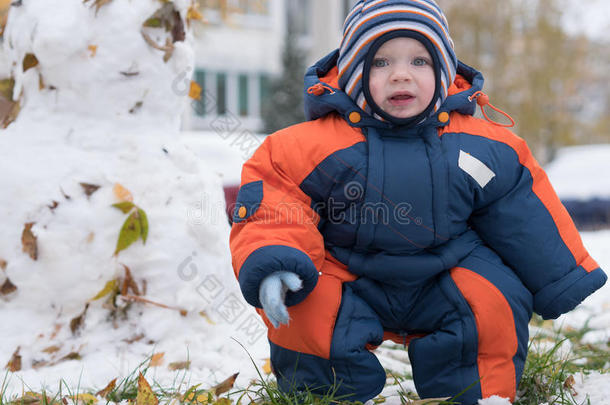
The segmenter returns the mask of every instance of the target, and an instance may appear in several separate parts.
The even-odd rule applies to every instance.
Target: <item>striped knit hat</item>
[[[339,75],[339,86],[365,111],[371,114],[372,110],[366,99],[363,87],[363,76],[366,58],[376,40],[382,36],[386,38],[388,33],[398,31],[412,32],[414,37],[422,40],[430,52],[436,64],[435,69],[441,80],[437,76],[437,98],[433,108],[426,111],[436,111],[446,99],[449,86],[453,83],[456,73],[457,59],[445,16],[434,0],[359,0],[346,18],[343,29],[343,39],[340,46],[338,63]]]

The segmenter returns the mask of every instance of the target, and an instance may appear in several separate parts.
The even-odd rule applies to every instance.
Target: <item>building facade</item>
[[[305,52],[307,65],[311,64],[337,47],[340,39],[343,21],[348,11],[356,0],[206,0],[200,3],[206,23],[196,28],[195,63],[193,78],[203,89],[201,101],[190,105],[183,118],[183,130],[213,130],[220,122],[224,125],[236,125],[253,132],[260,132],[263,127],[261,116],[261,107],[265,99],[272,96],[269,91],[269,81],[282,72],[281,57],[288,24],[298,33],[298,44]]]

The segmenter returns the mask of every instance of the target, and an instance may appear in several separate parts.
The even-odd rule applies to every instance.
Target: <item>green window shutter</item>
[[[243,74],[239,76],[238,80],[239,96],[239,116],[247,116],[248,114],[248,76]]]
[[[261,105],[262,105],[267,101],[270,96],[270,82],[269,75],[265,74],[261,74],[260,77],[260,95]]]
[[[217,101],[216,99],[217,107],[217,115],[225,115],[227,112],[227,99],[226,95],[227,81],[227,77],[226,73],[219,73],[216,75],[216,79]]]
[[[195,81],[200,85],[202,89],[201,94],[201,99],[196,101],[197,105],[196,110],[196,114],[199,116],[205,116],[206,106],[205,102],[206,100],[205,91],[206,93],[205,80],[205,71],[201,69],[197,69],[195,72]]]

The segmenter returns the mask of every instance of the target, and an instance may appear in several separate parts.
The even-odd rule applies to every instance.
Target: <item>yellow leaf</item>
[[[123,202],[112,204],[112,206],[120,210],[124,213],[126,214],[130,212],[135,206],[133,203],[134,202],[127,201],[123,201]]]
[[[125,188],[120,184],[116,183],[113,188],[113,192],[116,198],[123,202],[126,201],[133,202],[133,197],[130,191]]]
[[[144,244],[146,243],[148,235],[149,227],[147,216],[143,209],[139,208],[137,208],[137,215],[140,223],[141,235]]]
[[[162,353],[156,353],[152,355],[150,363],[150,367],[155,367],[160,366],[163,362],[164,352],[160,352]]]
[[[271,365],[269,357],[268,359],[266,359],[264,364],[262,367],[264,373],[268,375],[271,374],[272,370]]]
[[[136,400],[136,405],[158,405],[158,400],[151,388],[149,384],[140,372],[138,380],[138,386]]]
[[[196,7],[197,6],[191,5],[188,10],[187,13],[186,18],[187,20],[191,20],[204,21],[203,15],[202,15]]]
[[[220,398],[214,402],[214,405],[232,405],[232,401],[228,398]]]
[[[2,95],[6,100],[11,101],[13,100],[13,94],[14,86],[15,82],[13,78],[9,78],[9,79],[0,80],[0,95]]]
[[[202,87],[195,81],[191,81],[190,86],[189,93],[189,97],[192,99],[196,100],[200,100],[201,98]]]
[[[91,300],[92,301],[98,300],[111,293],[118,291],[119,287],[118,286],[119,282],[115,279],[108,281],[102,290],[97,293]]]
[[[90,52],[90,57],[95,57],[96,55],[97,50],[98,46],[96,45],[90,45],[89,44],[88,49]]]
[[[121,251],[127,248],[133,243],[140,238],[142,232],[141,225],[137,212],[132,212],[125,221],[121,229],[114,254],[116,256]]]
[[[96,397],[91,394],[87,393],[82,393],[77,395],[77,401],[81,401],[87,404],[96,404],[98,401]]]

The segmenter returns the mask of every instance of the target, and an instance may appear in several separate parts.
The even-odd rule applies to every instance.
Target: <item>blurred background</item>
[[[464,0],[460,1],[440,0],[440,4],[447,14],[458,57],[464,62],[481,70],[486,78],[486,91],[493,103],[511,114],[517,121],[516,132],[525,138],[542,162],[550,161],[559,147],[567,145],[606,142],[610,139],[610,17],[610,6],[607,1],[526,0]],[[206,130],[218,115],[235,114],[244,126],[255,132],[269,133],[287,125],[302,121],[302,77],[306,68],[339,45],[344,18],[356,0],[204,0],[199,3],[206,22],[196,32],[197,39],[195,80],[201,85],[206,95],[203,107],[184,115],[184,130]]]
[[[610,144],[610,2],[606,0],[438,0],[448,18],[459,60],[482,71],[486,81],[484,89],[494,105],[509,113],[516,121],[514,132],[526,139],[536,158],[545,166],[566,150],[574,161],[590,160],[590,149],[565,149],[569,146]],[[284,127],[304,120],[302,100],[303,76],[306,68],[336,48],[340,41],[344,19],[356,0],[199,0],[197,7],[202,23],[194,26],[195,65],[192,70],[192,79],[201,89],[201,99],[191,101],[182,114],[182,131],[194,150],[224,176],[228,191],[227,198],[230,202],[238,184],[241,165],[252,153],[262,137]],[[608,179],[610,152],[601,153],[597,147],[597,155],[588,167],[580,171],[571,170],[562,164],[562,178],[567,171],[576,179],[595,177]],[[9,5],[23,0],[0,0],[0,15],[3,27]],[[0,94],[0,116],[8,114],[10,96]],[[561,197],[567,202],[585,198],[566,191]],[[562,179],[550,171],[550,177],[559,192],[562,188]],[[595,198],[610,201],[609,191],[596,193]],[[610,202],[598,214],[610,219]],[[610,179],[598,187],[610,189]],[[504,117],[491,115],[501,122]]]

